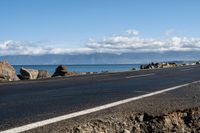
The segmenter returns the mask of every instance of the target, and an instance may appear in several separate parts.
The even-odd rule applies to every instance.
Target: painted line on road
[[[144,77],[156,74],[154,73],[149,73],[151,74],[147,74],[139,75],[129,76],[125,77],[125,78],[129,79],[127,78],[133,78]],[[100,79],[96,81],[110,81],[124,79],[124,78],[123,76],[122,78],[118,78],[104,79]]]
[[[133,78],[144,77],[148,76],[155,75],[155,73],[150,73],[148,74],[140,75],[128,76],[125,78]]]
[[[193,82],[184,84],[173,87],[172,87],[162,90],[150,93],[139,96],[134,97],[126,99],[111,103],[107,104],[92,108],[84,110],[81,111],[68,114],[56,117],[45,120],[40,121],[33,123],[18,127],[10,129],[3,131],[0,132],[1,133],[19,133],[33,129],[47,125],[58,122],[69,119],[80,116],[92,113],[106,109],[113,107],[130,102],[144,98],[159,94],[173,90],[183,87],[187,86],[193,83],[197,83],[200,82],[200,81],[195,81]]]
[[[188,71],[193,69],[194,68],[190,68],[181,70],[179,71]]]

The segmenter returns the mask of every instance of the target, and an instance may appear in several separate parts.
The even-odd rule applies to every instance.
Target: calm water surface
[[[133,68],[139,69],[140,65],[141,64],[108,64],[110,65],[106,64],[101,65],[103,64],[99,65],[65,65],[67,66],[69,71],[74,72],[94,72],[111,71],[109,72],[118,71],[124,71],[131,70]],[[19,71],[21,67],[35,69],[43,70],[47,70],[52,74],[53,74],[55,70],[58,65],[14,65],[15,70],[16,69],[18,75],[19,73]]]

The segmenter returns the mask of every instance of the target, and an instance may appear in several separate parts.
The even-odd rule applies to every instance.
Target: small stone
[[[135,115],[131,115],[130,118],[131,121],[134,121],[135,119]]]
[[[142,122],[143,122],[144,118],[144,115],[140,115],[138,116],[137,117],[137,121]]]
[[[189,115],[185,112],[184,114],[183,112],[183,116],[186,117]]]

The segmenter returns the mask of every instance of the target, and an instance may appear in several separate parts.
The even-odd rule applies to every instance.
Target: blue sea
[[[140,65],[141,64],[101,64],[97,65],[66,65],[69,71],[74,72],[98,72],[107,71],[111,72],[120,71],[125,71],[133,69],[131,68],[139,69]],[[56,68],[59,65],[14,65],[15,70],[16,69],[18,75],[19,73],[19,71],[21,67],[33,69],[43,70],[47,70],[52,74],[54,73]]]

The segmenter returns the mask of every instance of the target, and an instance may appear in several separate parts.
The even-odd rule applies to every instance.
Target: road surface
[[[124,72],[112,73],[108,73],[93,75],[86,75],[75,77],[63,78],[59,78],[43,80],[28,81],[24,81],[5,83],[0,83],[0,131],[6,130],[12,128],[39,121],[63,115],[91,108],[121,100],[146,94],[162,90],[168,88],[200,80],[200,65],[196,65],[192,66],[188,66],[172,68],[160,69],[138,71]]]

